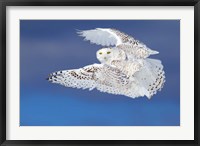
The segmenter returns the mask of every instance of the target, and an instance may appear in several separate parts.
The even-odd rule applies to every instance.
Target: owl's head
[[[109,48],[103,48],[101,49],[96,52],[96,56],[98,60],[102,63],[109,63],[113,57],[113,49]]]

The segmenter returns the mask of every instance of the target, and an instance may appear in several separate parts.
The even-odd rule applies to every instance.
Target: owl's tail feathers
[[[145,94],[149,99],[155,94],[162,89],[165,81],[165,73],[163,69],[163,66],[160,60],[152,59],[147,58],[147,59],[144,60],[144,65],[142,69],[138,72],[137,71],[136,75],[135,75],[138,80],[138,81],[143,89],[143,91]]]

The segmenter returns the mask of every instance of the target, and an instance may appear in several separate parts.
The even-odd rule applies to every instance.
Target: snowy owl
[[[124,95],[133,98],[145,96],[149,99],[155,94],[162,89],[165,81],[165,76],[162,64],[160,60],[153,59],[147,58],[151,55],[158,54],[159,52],[150,49],[144,44],[130,36],[118,30],[114,29],[106,28],[97,28],[91,30],[79,31],[78,34],[84,38],[84,39],[96,44],[101,45],[105,47],[100,49],[96,52],[96,56],[100,63],[100,64],[95,63],[95,64],[85,66],[85,67],[77,69],[64,70],[55,72],[49,75],[48,79],[50,82],[60,84],[67,87],[87,89],[91,90],[96,89],[102,92],[106,92],[112,94],[120,95]]]

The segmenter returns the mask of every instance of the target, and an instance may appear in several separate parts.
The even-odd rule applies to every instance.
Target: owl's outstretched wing
[[[125,95],[133,98],[141,96],[144,96],[144,94],[140,93],[139,88],[137,85],[133,85],[131,81],[128,79],[126,75],[116,68],[107,65],[97,64],[92,64],[94,65],[89,65],[79,69],[66,70],[55,72],[51,74],[50,75],[48,79],[50,82],[60,84],[67,87],[78,88],[87,89],[91,90],[95,88],[100,91],[103,92],[111,93],[112,94]],[[133,87],[131,86],[135,86],[135,90],[129,90]]]
[[[141,89],[145,89],[145,91],[143,91],[147,94],[145,94],[149,99],[155,94],[163,88],[165,81],[165,73],[163,69],[163,66],[160,60],[155,59],[151,59],[147,58],[148,59],[144,59],[142,68],[137,72],[134,74],[134,78],[140,85]]]
[[[85,38],[85,40],[89,40],[92,44],[93,43],[104,46],[116,46],[125,43],[129,42],[130,43],[136,43],[136,40],[132,37],[124,33],[119,31],[119,30],[108,28],[96,28],[96,29],[80,31],[77,32],[79,35]]]
[[[134,39],[133,37],[126,34],[118,30],[109,28],[96,28],[96,29],[81,31],[76,32],[81,36],[84,37],[84,40],[87,40],[93,43],[104,46],[115,46],[116,48],[124,50],[125,54],[126,53],[129,60],[146,58],[151,55],[160,53],[149,48],[144,44],[138,40]]]

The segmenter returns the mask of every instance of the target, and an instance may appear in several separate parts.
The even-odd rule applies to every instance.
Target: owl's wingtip
[[[52,79],[52,75],[51,74],[44,80],[51,81]]]
[[[159,54],[159,52],[154,50],[152,50],[151,49],[150,54],[153,55]]]

